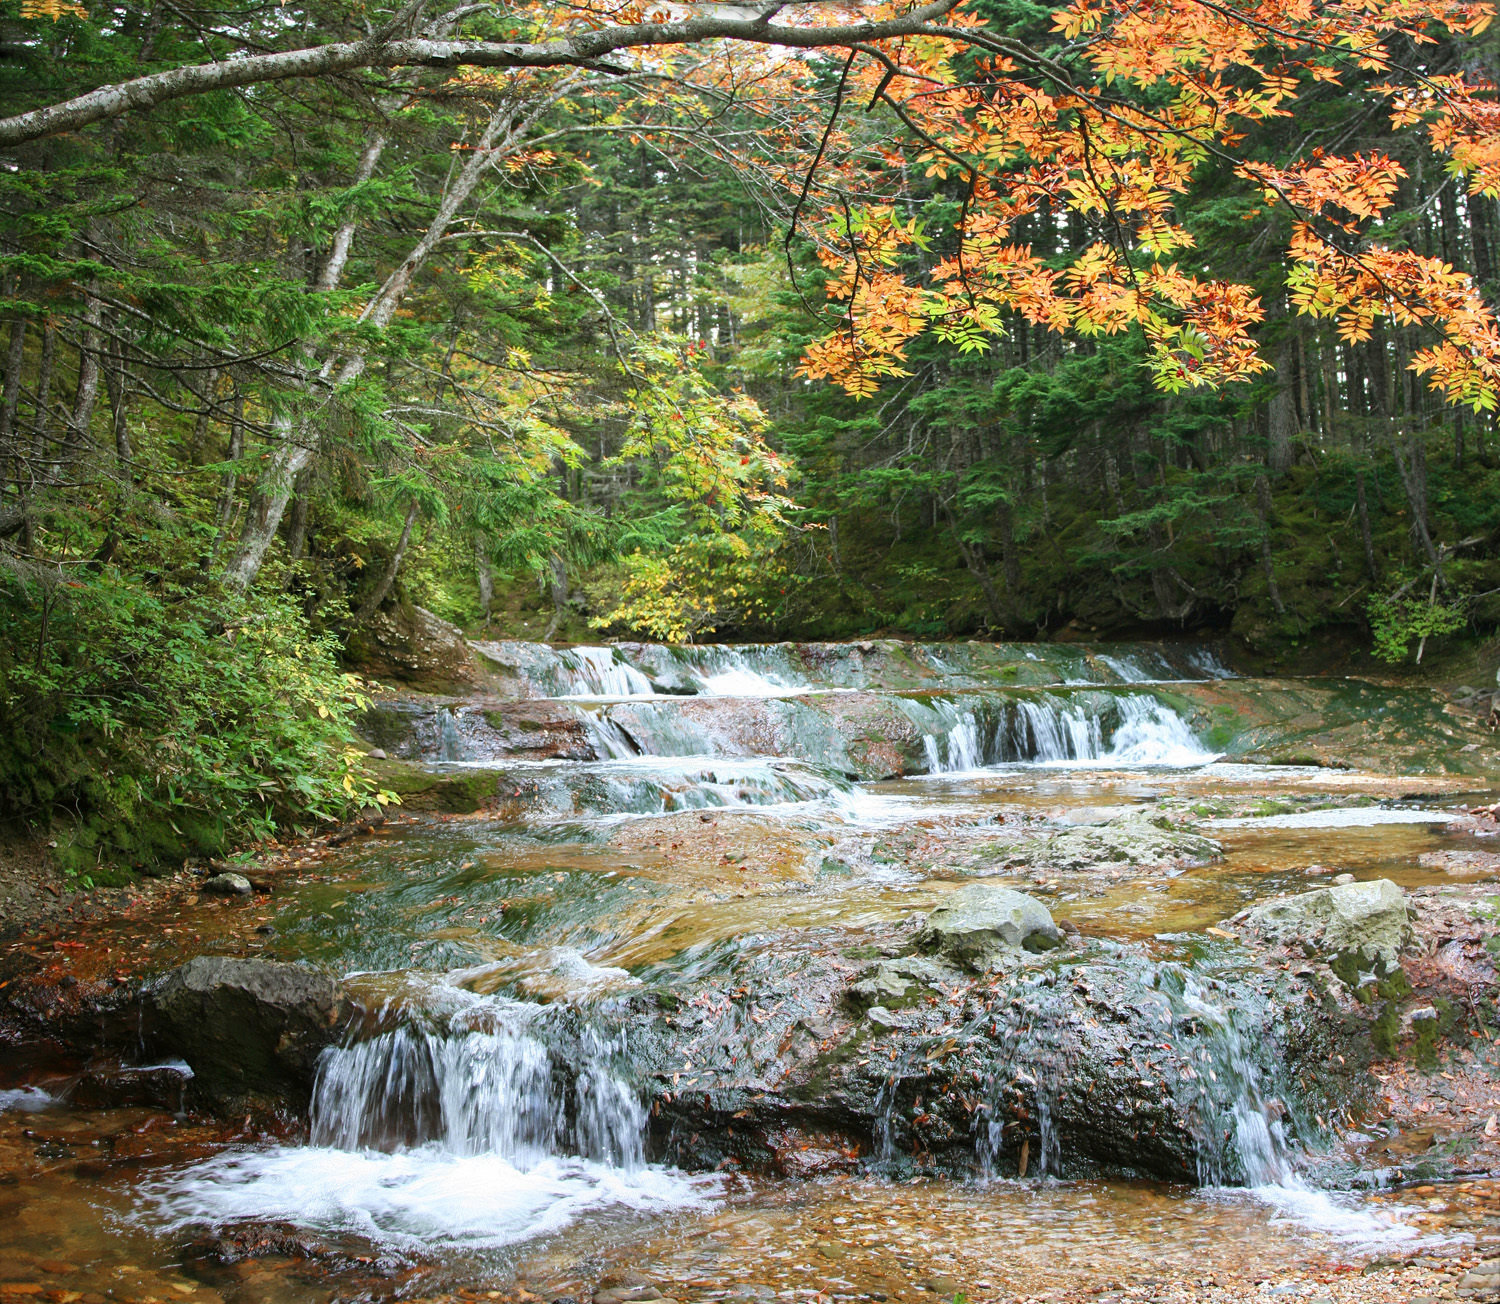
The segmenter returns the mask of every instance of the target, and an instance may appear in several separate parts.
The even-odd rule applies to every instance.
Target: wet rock
[[[209,878],[202,883],[199,890],[207,894],[228,896],[249,895],[252,891],[251,881],[243,875],[232,872],[223,872]]]
[[[1404,893],[1393,881],[1383,879],[1364,882],[1337,883],[1333,886],[1267,902],[1236,917],[1249,930],[1273,942],[1310,942],[1325,954],[1350,954],[1394,964],[1412,934]]]
[[[1015,860],[1031,868],[1065,872],[1077,872],[1115,864],[1149,867],[1204,864],[1222,857],[1222,845],[1215,840],[1179,826],[1166,817],[1143,812],[1134,812],[1105,822],[1066,829],[1016,853]]]
[[[182,1058],[191,1069],[190,1096],[210,1106],[224,1108],[250,1102],[301,1109],[307,1103],[319,1053],[339,1036],[354,1011],[352,1003],[338,980],[310,968],[262,960],[199,956],[164,976],[143,993],[153,1043],[162,1051]]]
[[[926,926],[918,940],[920,946],[946,954],[972,970],[981,972],[989,968],[1006,950],[1023,949],[1037,953],[1058,946],[1063,938],[1046,907],[1034,898],[1011,889],[976,882],[951,893],[927,918]]]
[[[483,679],[476,659],[460,629],[421,607],[400,605],[382,611],[350,633],[346,655],[361,669],[382,680],[401,682],[431,691],[473,686]],[[384,746],[384,739],[374,739]]]
[[[1500,854],[1488,851],[1468,850],[1442,850],[1419,854],[1418,863],[1426,868],[1440,869],[1449,874],[1459,875],[1500,872]]]
[[[902,1003],[920,993],[921,989],[934,987],[945,981],[951,981],[959,977],[957,972],[945,965],[920,957],[913,956],[882,961],[849,988],[847,997],[856,1009],[871,1005],[879,1006]]]

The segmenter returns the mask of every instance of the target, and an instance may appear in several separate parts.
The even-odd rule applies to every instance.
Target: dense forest
[[[1170,151],[1182,183],[1125,209],[1137,159],[1115,140],[1096,147],[1111,184],[1093,182],[1086,113],[1079,167],[978,137],[1003,51],[1032,51],[1027,92],[1055,94],[1094,59],[1091,41],[1030,0],[972,0],[962,12],[979,45],[946,52],[942,85],[978,86],[969,109],[940,103],[860,33],[795,52],[734,54],[739,10],[630,63],[587,57],[497,69],[449,55],[378,59],[104,105],[108,91],[190,68],[231,69],[298,48],[375,49],[397,28],[491,42],[656,20],[633,9],[374,10],[340,1],[217,7],[12,0],[0,25],[0,113],[0,227],[0,812],[36,830],[66,819],[75,869],[138,864],[338,815],[374,793],[348,729],[370,690],[361,675],[370,638],[424,607],[476,636],[548,639],[763,640],[893,635],[1038,640],[1224,634],[1271,658],[1327,640],[1411,662],[1435,639],[1487,636],[1500,622],[1500,459],[1487,308],[1500,288],[1500,210],[1480,120],[1464,153],[1449,124],[1391,108],[1403,88],[1484,87],[1500,68],[1496,37],[1481,24],[1379,29],[1375,57],[1278,56],[1281,105],[1241,114],[1221,137]],[[982,238],[1026,251],[1028,274],[1060,285],[1107,247],[1128,280],[1159,274],[1162,250],[1201,283],[1243,287],[1248,345],[1230,367],[1217,339],[1154,316],[1061,318],[953,274]],[[1325,228],[1330,247],[1395,251],[1337,304],[1292,254],[1316,202],[1271,202],[1323,159],[1364,160]],[[901,298],[871,267],[950,294],[937,329],[875,320]],[[895,342],[851,361],[826,346],[861,311]],[[1149,78],[1124,79],[1119,103],[1143,118],[1180,102]],[[68,114],[27,128],[26,113],[68,103]],[[1471,296],[1443,312],[1409,307],[1460,293]],[[969,235],[980,210],[1002,233]],[[1224,84],[1259,84],[1240,64]]]

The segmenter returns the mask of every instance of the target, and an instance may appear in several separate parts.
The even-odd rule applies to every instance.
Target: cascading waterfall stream
[[[612,1207],[660,1213],[695,1205],[715,1191],[715,1182],[646,1165],[643,1152],[646,1113],[636,1092],[613,1068],[621,1047],[588,1027],[559,1050],[538,1034],[543,1008],[499,1000],[481,1002],[443,1029],[408,1024],[324,1053],[315,1087],[309,1145],[231,1150],[147,1185],[144,1195],[167,1225],[181,1227],[246,1219],[282,1219],[326,1231],[352,1231],[397,1248],[429,1248],[436,1243],[468,1248],[497,1248],[561,1229],[583,1213]]]
[[[938,699],[929,705],[938,729],[925,734],[923,741],[929,774],[973,771],[994,764],[1031,764],[1056,765],[1090,763],[1184,767],[1203,765],[1214,759],[1175,710],[1147,694],[1116,694],[1099,700],[1092,696],[1074,699],[1050,696],[1008,703],[985,719],[977,711]]]

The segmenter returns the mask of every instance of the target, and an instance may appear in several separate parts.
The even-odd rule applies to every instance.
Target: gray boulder
[[[1356,954],[1367,961],[1395,962],[1412,934],[1404,894],[1393,881],[1382,880],[1344,883],[1263,903],[1236,917],[1246,928],[1273,942],[1307,942],[1325,954]]]
[[[1219,842],[1177,825],[1165,817],[1138,811],[1100,823],[1066,829],[1020,850],[1011,859],[1032,868],[1077,872],[1110,865],[1157,866],[1206,863],[1221,858],[1223,848]]]
[[[207,894],[228,896],[249,895],[252,891],[252,885],[249,879],[242,875],[234,872],[223,872],[207,878],[201,885],[200,891]]]
[[[1007,950],[1045,951],[1061,944],[1062,936],[1046,907],[1034,898],[1011,889],[977,882],[954,891],[929,916],[918,944],[946,955],[972,970],[983,972]]]
[[[255,959],[199,956],[165,975],[143,993],[157,1049],[185,1060],[192,1070],[191,1092],[202,1103],[222,1109],[260,1102],[300,1109],[308,1101],[319,1054],[339,1037],[355,1009],[341,984],[329,975],[302,966]]]

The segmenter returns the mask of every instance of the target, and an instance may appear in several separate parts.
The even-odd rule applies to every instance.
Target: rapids
[[[1479,730],[1465,734],[1428,694],[1339,681],[1264,682],[1232,675],[1219,648],[883,644],[577,648],[476,644],[495,679],[473,700],[405,698],[372,714],[371,735],[431,781],[487,794],[463,819],[400,818],[291,880],[259,915],[259,953],[317,964],[346,978],[365,1012],[320,1059],[305,1134],[206,1138],[186,1117],[153,1162],[46,1171],[33,1199],[0,1193],[0,1259],[34,1241],[105,1282],[128,1257],[184,1298],[253,1303],[458,1289],[585,1290],[603,1266],[650,1262],[695,1300],[750,1281],[781,1297],[903,1298],[924,1275],[959,1278],[969,1298],[1007,1298],[1048,1272],[1099,1277],[1067,1248],[1093,1244],[1121,1276],[1357,1263],[1382,1253],[1455,1253],[1478,1234],[1431,1226],[1418,1200],[1384,1199],[1330,1160],[1360,1112],[1327,1088],[1292,1079],[1263,1035],[1278,994],[1246,982],[1244,958],[1219,925],[1251,903],[1348,873],[1414,888],[1456,881],[1432,856],[1483,848],[1474,834],[1447,828],[1460,796],[1486,791],[1495,753]],[[912,954],[913,928],[963,883],[993,880],[1031,893],[1077,938],[1064,953],[1013,963],[1006,1003],[975,1001],[970,980]],[[69,1105],[66,1085],[3,1081],[0,1138],[38,1135],[63,1148],[117,1135],[122,1114]],[[332,1245],[316,1274],[288,1263],[258,1275],[205,1269],[187,1289],[170,1279],[186,1250],[269,1226]],[[1187,1150],[1142,1150],[1140,1122],[1088,1120],[1104,1103],[1155,1120],[1178,1107]],[[817,1060],[819,1038],[850,1050],[789,1096],[778,1078]],[[931,1075],[948,1055],[976,1055],[948,1086],[964,1104],[939,1108]],[[1359,767],[1386,739],[1395,780]],[[740,1144],[751,1129],[775,1163],[757,1168]],[[1093,846],[1108,836],[1138,839],[1117,859]],[[857,1255],[813,1250],[861,1232]],[[1098,1065],[1088,1055],[1108,1035],[1125,1039]],[[774,1095],[788,1138],[757,1110]],[[958,1121],[934,1141],[931,1117]]]

